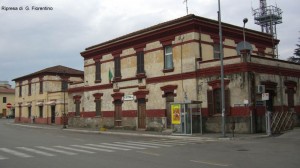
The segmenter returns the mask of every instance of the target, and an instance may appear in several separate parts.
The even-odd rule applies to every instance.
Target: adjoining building
[[[0,110],[1,108],[0,114],[0,118],[9,118],[14,117],[14,107],[15,91],[11,86],[8,81],[0,81]]]
[[[193,132],[202,125],[205,132],[221,132],[220,69],[219,30],[217,21],[193,15],[188,15],[183,17],[156,25],[109,41],[86,48],[81,54],[84,59],[84,83],[71,85],[69,89],[69,101],[68,105],[70,126],[87,127],[99,127],[133,129],[160,130],[172,127],[171,108],[170,104],[178,102],[201,101],[201,106],[193,110]],[[222,22],[225,79],[226,129],[230,132],[231,123],[235,122],[235,131],[242,133],[258,132],[266,130],[264,117],[266,110],[273,112],[280,111],[293,111],[300,115],[300,89],[299,85],[300,65],[276,59],[274,52],[274,46],[278,44],[279,40],[274,39],[271,35],[245,28],[247,50],[242,50],[241,46],[243,39],[243,28]],[[264,92],[268,93],[269,98],[265,106],[261,96]],[[201,112],[202,122],[198,119]]]
[[[42,124],[62,124],[63,120],[62,119],[63,114],[67,112],[68,107],[67,102],[68,95],[67,90],[71,82],[72,83],[83,82],[83,71],[78,70],[63,66],[58,65],[41,70],[24,76],[13,79],[16,84],[15,95],[15,122],[23,122],[28,123],[32,122]]]

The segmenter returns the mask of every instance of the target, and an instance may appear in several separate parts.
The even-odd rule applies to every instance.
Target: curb
[[[182,139],[198,141],[229,141],[250,139],[265,138],[269,137],[271,136],[265,135],[252,136],[244,137],[199,137],[184,135],[172,135],[156,134],[136,133],[121,132],[103,131],[90,130],[78,129],[70,128],[66,129],[58,127],[51,128],[51,127],[44,126],[30,125],[26,124],[10,123],[6,123],[7,125],[11,125],[23,127],[34,128],[40,129],[57,130],[67,131],[71,132],[84,133],[96,134],[113,135],[120,135],[131,136],[150,137],[166,138],[175,139]]]

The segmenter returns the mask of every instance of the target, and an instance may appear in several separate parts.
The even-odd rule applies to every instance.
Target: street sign
[[[130,101],[134,100],[134,95],[124,95],[123,98],[124,101]]]
[[[12,104],[11,103],[7,103],[6,106],[8,109],[12,108]]]
[[[269,99],[269,93],[262,93],[262,101],[270,100]]]

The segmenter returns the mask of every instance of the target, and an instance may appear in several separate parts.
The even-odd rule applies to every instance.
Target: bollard
[[[235,123],[234,119],[231,123],[232,137],[234,137]]]

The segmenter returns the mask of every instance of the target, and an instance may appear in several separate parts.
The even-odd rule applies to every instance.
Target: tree
[[[296,44],[297,47],[294,51],[294,56],[289,57],[288,60],[289,61],[294,62],[300,64],[300,44]],[[300,38],[298,38],[298,39],[300,43]]]

